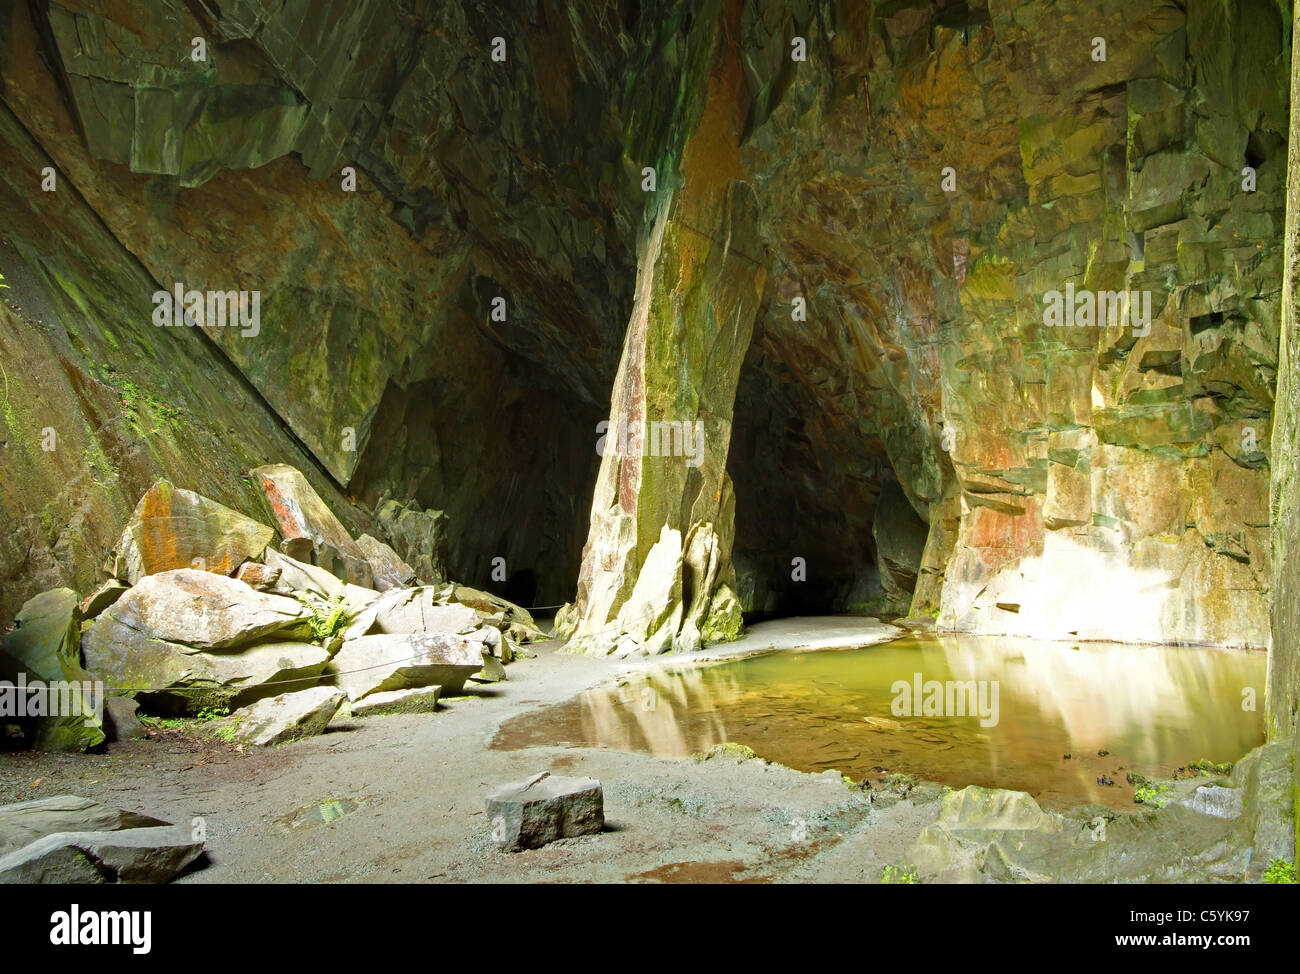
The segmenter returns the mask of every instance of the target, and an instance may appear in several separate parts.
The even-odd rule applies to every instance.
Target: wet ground
[[[879,771],[903,772],[958,787],[971,784],[1027,791],[1048,808],[1093,803],[1131,809],[1134,791],[1129,774],[1168,779],[1194,761],[1231,762],[1264,741],[1262,715],[1248,706],[1263,699],[1267,657],[1262,653],[1183,647],[1059,643],[1001,637],[928,634],[865,648],[772,653],[704,667],[659,667],[584,693],[550,710],[505,722],[493,746],[506,749],[558,742],[682,758],[724,742],[743,743],[765,758],[803,771],[837,770],[856,779]]]

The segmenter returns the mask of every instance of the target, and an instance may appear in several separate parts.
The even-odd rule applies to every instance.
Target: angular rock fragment
[[[147,734],[137,715],[139,705],[137,701],[125,696],[108,695],[104,702],[104,729],[110,741],[121,741],[146,738]]]
[[[318,735],[323,731],[347,697],[343,691],[330,687],[314,687],[262,699],[233,715],[206,725],[209,732],[251,745],[265,747]]]
[[[44,837],[0,857],[0,884],[166,883],[180,873],[203,852],[203,842],[195,840],[190,829],[182,826],[160,826],[104,832],[58,832]]]
[[[99,832],[169,824],[158,819],[106,805],[91,799],[69,795],[59,795],[0,807],[0,853],[6,853],[55,832]]]
[[[0,807],[0,883],[152,883],[169,881],[203,852],[203,842],[195,840],[188,827],[174,826],[152,817],[107,806],[87,798],[65,795]]]
[[[262,486],[270,509],[285,540],[290,543],[303,539],[311,541],[314,563],[341,579],[364,588],[372,586],[372,570],[364,554],[338,519],[319,496],[299,470],[286,464],[271,464],[254,469],[251,474]],[[301,555],[285,549],[291,555],[305,561]]]
[[[382,592],[395,588],[403,588],[416,584],[416,571],[403,560],[392,547],[367,534],[362,534],[355,541],[365,556],[371,567],[374,580],[373,584],[375,589]]]
[[[435,685],[423,687],[374,693],[348,705],[352,716],[359,717],[400,714],[431,713],[436,711],[441,688]]]
[[[80,612],[83,620],[93,619],[114,603],[128,590],[129,586],[116,579],[110,579],[99,586],[88,596],[83,600],[80,606]]]
[[[140,499],[118,542],[115,555],[114,575],[134,585],[144,576],[180,568],[195,568],[231,576],[245,560],[259,558],[274,538],[273,529],[194,492],[173,487],[169,482],[160,479]]]
[[[259,609],[263,616],[283,620],[259,643],[220,650],[208,650],[168,639],[167,635],[190,637],[238,630],[239,626],[218,626],[162,625],[163,634],[139,627],[142,620],[155,620],[156,613],[126,606],[125,621],[116,614],[126,599],[104,613],[82,639],[87,666],[113,688],[136,691],[158,707],[192,713],[206,707],[235,706],[255,700],[269,691],[260,685],[291,680],[290,690],[314,685],[331,657],[322,646],[296,639],[280,639],[306,623],[307,611],[294,600],[257,593],[237,581],[208,574],[208,578],[237,585],[256,599],[275,600]],[[154,579],[166,579],[168,575],[147,576],[131,595]],[[295,626],[286,628],[283,618],[295,619]],[[286,617],[289,606],[297,615]],[[201,606],[204,600],[196,596],[194,601]]]
[[[599,833],[604,827],[603,795],[600,783],[589,777],[560,777],[543,772],[525,781],[506,786],[488,797],[486,804],[487,819],[499,848],[508,851],[536,848],[561,838]]]
[[[281,573],[280,569],[274,568],[262,563],[249,561],[242,564],[235,573],[236,578],[258,591],[273,591]]]

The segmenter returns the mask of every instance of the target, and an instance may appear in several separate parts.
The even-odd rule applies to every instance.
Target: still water
[[[1090,802],[1132,808],[1133,788],[1125,778],[1129,771],[1151,778],[1170,777],[1193,761],[1232,762],[1263,741],[1264,653],[1181,647],[1049,642],[1001,637],[925,635],[864,648],[771,653],[708,666],[656,667],[614,686],[593,689],[561,705],[506,722],[493,745],[502,748],[563,744],[599,746],[681,759],[725,741],[748,745],[761,757],[804,771],[837,770],[855,779],[882,771],[901,772],[955,786],[974,784],[1028,791],[1050,808]]]

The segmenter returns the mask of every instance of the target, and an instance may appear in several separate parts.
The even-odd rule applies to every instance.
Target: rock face
[[[1284,739],[1294,736],[1293,768],[1300,769],[1300,470],[1296,469],[1300,452],[1300,380],[1295,373],[1300,361],[1300,112],[1291,111],[1286,202],[1284,279],[1282,289],[1281,334],[1277,388],[1277,402],[1272,433],[1273,460],[1270,509],[1274,518],[1272,526],[1272,636],[1267,703],[1267,722],[1270,739]],[[1300,60],[1292,59],[1291,100],[1294,106],[1300,98]],[[1293,828],[1298,842],[1291,861],[1300,861],[1300,802],[1293,801]],[[1293,21],[1292,47],[1300,38],[1300,19]]]
[[[558,839],[598,833],[604,828],[603,795],[600,784],[596,779],[553,776],[548,772],[543,772],[527,780],[504,787],[487,798],[486,815],[499,848],[509,851],[537,848]]]
[[[158,481],[145,492],[128,522],[116,549],[115,575],[132,585],[147,575],[182,568],[193,568],[232,576],[242,563],[250,559],[259,559],[276,534],[272,529],[191,491],[176,488],[166,481]]]
[[[56,589],[38,595],[24,603],[17,617],[18,627],[0,642],[0,682],[17,685],[21,673],[25,683],[62,681],[69,687],[66,701],[72,709],[80,712],[37,717],[22,722],[34,725],[32,744],[39,750],[82,752],[106,740],[101,718],[95,709],[94,691],[84,692],[94,678],[81,667],[80,638],[80,615],[77,593],[69,589]]]
[[[393,500],[384,500],[376,510],[376,516],[396,547],[394,554],[400,553],[403,567],[408,561],[416,579],[425,584],[439,584],[447,579],[447,548],[449,520],[443,511],[422,510],[412,504],[403,505]]]
[[[290,553],[368,588],[375,569],[351,537],[386,539],[420,579],[535,592],[537,604],[570,601],[577,648],[599,653],[686,649],[739,633],[741,610],[830,611],[904,602],[919,525],[927,532],[910,608],[946,629],[1263,646],[1270,578],[1268,491],[1281,281],[1289,41],[1282,7],[1257,0],[1103,1],[1083,19],[1067,0],[1030,4],[599,0],[568,17],[509,0],[486,25],[472,3],[357,3],[333,18],[337,31],[302,33],[303,5],[232,2],[122,8],[9,4],[0,36],[0,203],[8,246],[0,344],[8,375],[0,501],[18,530],[0,543],[0,614],[57,583],[87,589],[141,489],[207,458],[191,487],[254,518],[263,480],[238,481],[253,463],[290,464],[343,523],[340,533],[309,504],[278,515]],[[154,327],[150,295],[172,288],[261,294],[259,327]],[[77,192],[31,195],[29,176],[48,164]],[[175,38],[208,37],[205,65],[178,56]],[[510,53],[503,63],[487,56],[497,35]]]

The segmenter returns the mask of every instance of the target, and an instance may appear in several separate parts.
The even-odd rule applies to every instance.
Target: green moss
[[[1294,885],[1300,883],[1297,877],[1296,864],[1283,859],[1279,858],[1271,861],[1264,877],[1264,884],[1289,884]]]
[[[1160,808],[1164,807],[1170,799],[1170,786],[1166,784],[1153,784],[1147,783],[1140,786],[1136,791],[1134,797],[1135,803]]]
[[[1203,777],[1223,777],[1230,774],[1233,766],[1230,762],[1216,764],[1204,758],[1192,763],[1189,763],[1188,768],[1200,772]]]
[[[916,884],[918,877],[915,867],[910,867],[886,865],[882,871],[881,882],[885,884]]]
[[[693,758],[698,761],[705,761],[718,757],[725,757],[743,761],[755,759],[757,756],[753,749],[745,745],[731,742],[726,742],[715,746],[706,751],[694,753]]]

